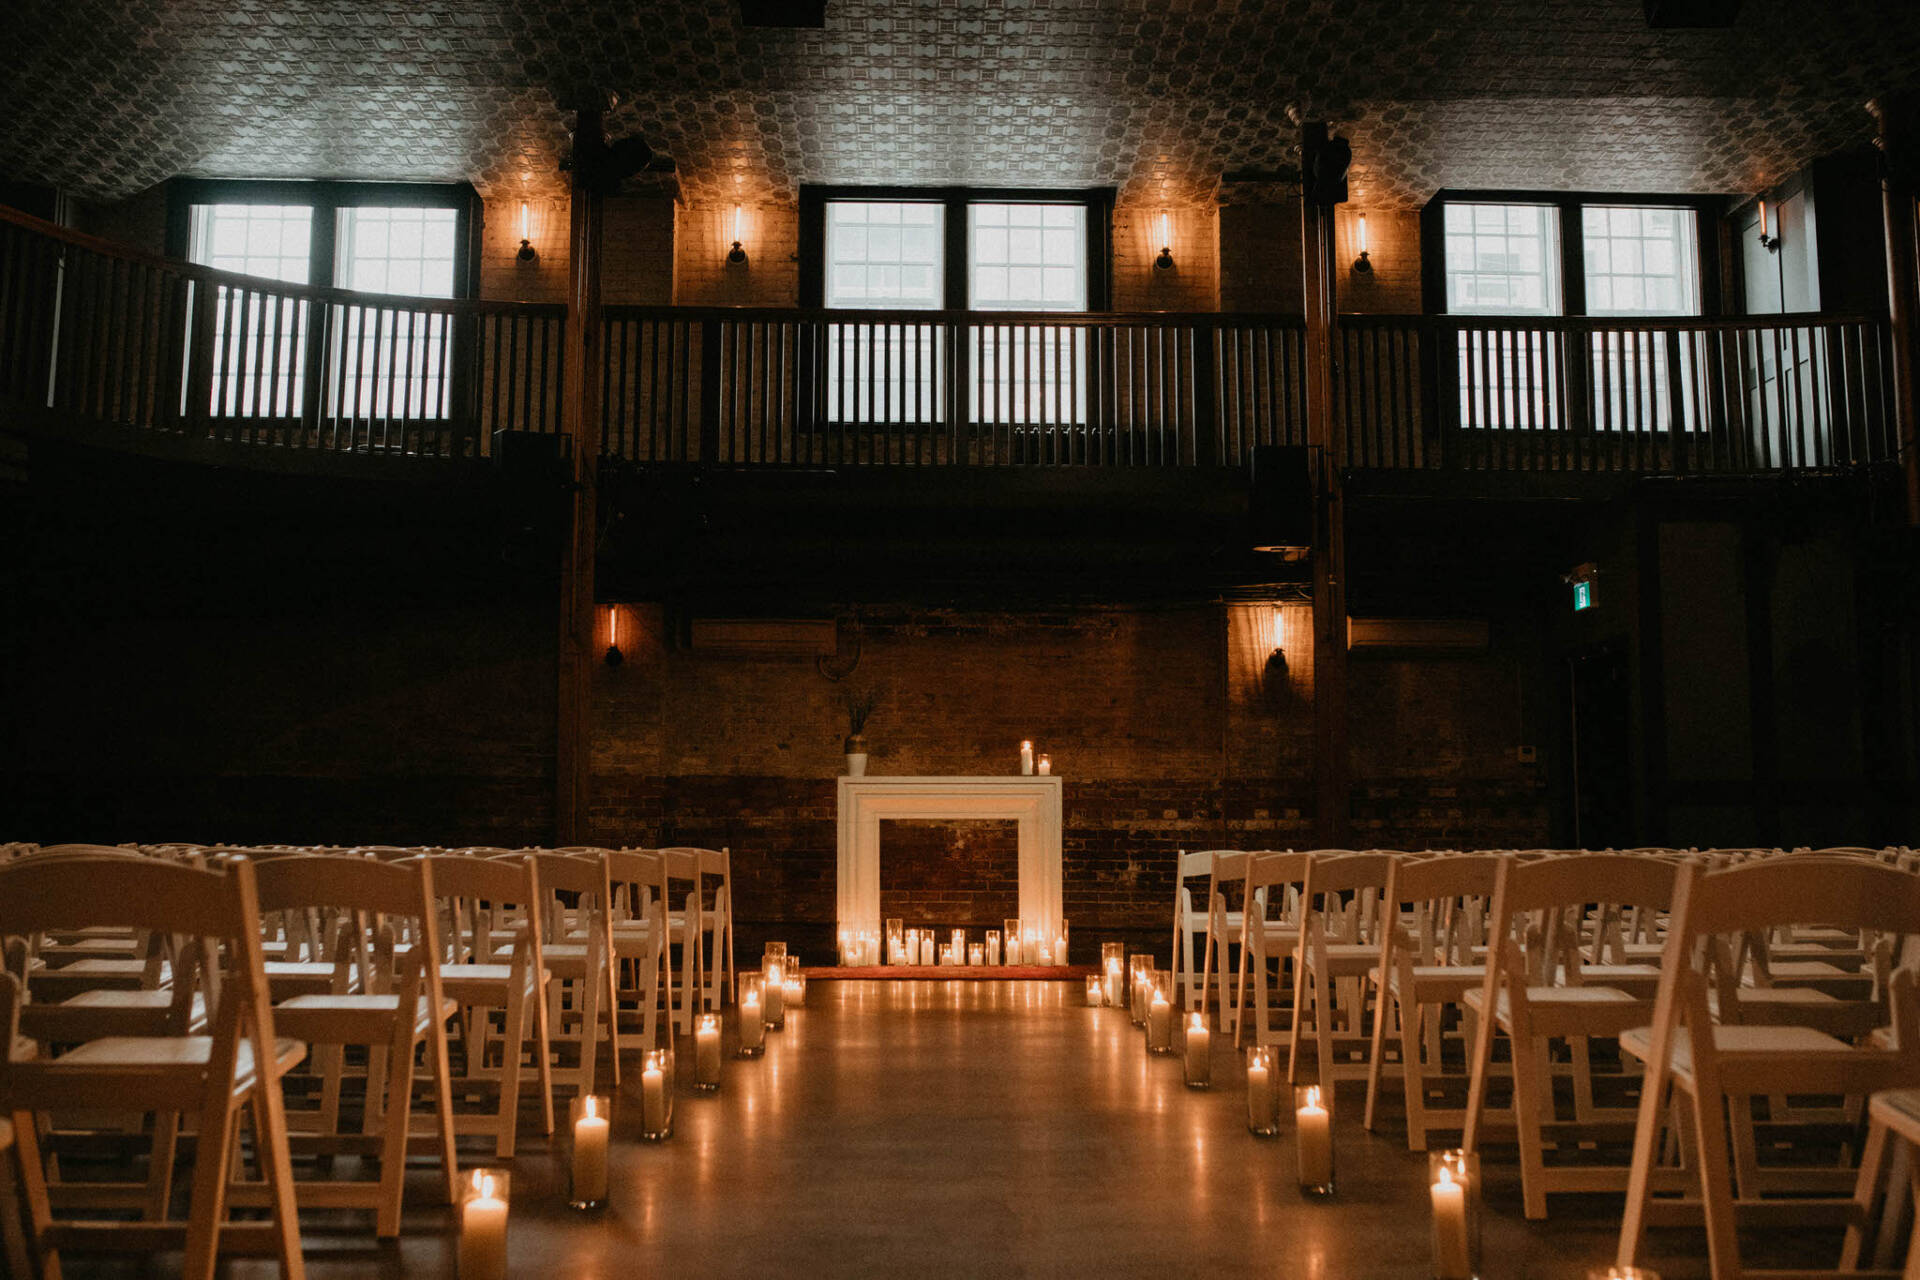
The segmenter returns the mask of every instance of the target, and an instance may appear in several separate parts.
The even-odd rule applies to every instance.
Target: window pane
[[[1554,209],[1544,205],[1448,204],[1445,211],[1448,310],[1453,313],[1558,314],[1560,307],[1558,272],[1558,237]]]
[[[210,410],[219,417],[297,417],[301,411],[305,390],[303,363],[308,310],[306,301],[243,290],[237,296],[225,286],[215,286],[214,365]],[[298,284],[309,281],[312,209],[303,205],[216,204],[192,206],[188,257],[194,262],[224,270]]]
[[[826,205],[826,306],[839,309],[936,310],[944,303],[943,207],[937,203],[832,201]],[[827,333],[827,414],[835,422],[939,422],[943,365],[937,325],[876,323],[830,324]]]
[[[977,310],[1018,311],[1085,311],[1087,306],[1086,206],[1077,204],[970,204],[969,246],[976,263],[993,265],[974,273],[970,305]],[[1086,333],[1085,328],[1013,324],[975,332],[968,352],[974,374],[968,403],[976,421],[1037,426],[1076,424],[1086,421]]]
[[[1692,210],[1589,206],[1583,209],[1582,225],[1586,248],[1586,278],[1590,313],[1598,315],[1697,315],[1699,306],[1695,257],[1695,216]]]
[[[445,315],[396,309],[335,306],[333,318],[341,337],[335,359],[345,365],[333,388],[331,411],[353,417],[435,418],[446,413],[446,342],[449,332]],[[456,214],[453,209],[363,206],[338,210],[335,280],[353,290],[425,298],[452,297]]]

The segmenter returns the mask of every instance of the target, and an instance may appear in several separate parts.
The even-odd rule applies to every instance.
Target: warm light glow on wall
[[[1164,210],[1158,216],[1158,234],[1159,250],[1154,265],[1157,269],[1167,269],[1173,267],[1171,223],[1170,213]]]
[[[739,265],[747,262],[747,255],[744,248],[745,224],[743,206],[737,203],[733,207],[731,223],[731,246],[726,255],[726,261],[730,264]]]
[[[1369,252],[1368,219],[1366,213],[1359,213],[1356,217],[1353,234],[1357,255],[1352,265],[1353,272],[1364,275],[1370,273],[1373,269]]]
[[[1275,606],[1271,611],[1273,634],[1273,648],[1279,650],[1287,659],[1290,669],[1298,669],[1311,658],[1312,640],[1312,611],[1310,605],[1302,602]]]

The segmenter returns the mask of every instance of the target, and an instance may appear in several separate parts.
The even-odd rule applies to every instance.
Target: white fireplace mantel
[[[880,822],[885,819],[974,820],[1015,820],[1018,824],[1019,914],[1025,928],[1039,928],[1041,938],[1055,937],[1063,914],[1062,883],[1063,787],[1059,776],[841,777],[838,781],[837,927],[843,932],[880,931]]]

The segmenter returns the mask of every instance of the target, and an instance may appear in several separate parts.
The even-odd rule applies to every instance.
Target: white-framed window
[[[1700,312],[1698,271],[1696,261],[1697,225],[1694,210],[1670,207],[1588,205],[1580,209],[1587,312],[1595,316],[1690,316]],[[1669,336],[1661,331],[1629,335],[1613,333],[1595,334],[1591,342],[1591,396],[1597,425],[1610,430],[1668,430],[1674,400],[1669,391],[1677,374],[1683,406],[1692,403],[1702,351],[1693,333],[1685,331]]]
[[[1582,234],[1588,314],[1599,316],[1698,316],[1700,306],[1695,247],[1697,240],[1696,214],[1690,209],[1669,207],[1589,206],[1582,207]]]
[[[969,205],[970,306],[974,311],[1085,311],[1087,306],[1087,210],[1084,204],[976,203]],[[1016,326],[975,331],[970,354],[973,366],[969,399],[976,422],[1062,424],[1086,421],[1086,331],[1082,328]]]
[[[1561,310],[1557,216],[1553,206],[1525,204],[1449,203],[1444,210],[1447,311],[1454,314],[1557,315]]]
[[[335,383],[330,412],[351,417],[441,418],[447,411],[448,319],[443,313],[336,306],[337,359],[347,366]],[[334,277],[340,287],[366,292],[441,299],[453,297],[458,214],[452,208],[353,206],[337,210]]]
[[[1458,314],[1554,316],[1561,312],[1557,210],[1551,206],[1531,204],[1449,203],[1444,210],[1445,254],[1448,312]],[[1516,341],[1513,335],[1475,331],[1460,334],[1458,357],[1462,424],[1480,427],[1558,427],[1555,398],[1556,364],[1551,343]]]
[[[826,204],[826,303],[829,308],[869,310],[939,310],[943,303],[945,208],[925,201],[832,201]],[[922,324],[832,324],[828,330],[827,406],[831,419],[852,422],[931,422],[940,420],[941,392],[945,376],[937,326]]]
[[[309,307],[304,300],[239,292],[222,285],[216,288],[214,315],[214,371],[210,411],[219,416],[298,416],[304,397],[304,350]],[[189,261],[217,269],[297,284],[309,282],[313,209],[309,206],[235,203],[192,206],[189,233]]]

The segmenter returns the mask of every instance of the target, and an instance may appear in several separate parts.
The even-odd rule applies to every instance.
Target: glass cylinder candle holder
[[[1200,1011],[1191,1011],[1185,1024],[1183,1040],[1183,1082],[1187,1088],[1204,1090],[1211,1088],[1211,1034],[1205,1022],[1205,1014]]]
[[[1630,1266],[1611,1265],[1606,1267],[1592,1269],[1587,1272],[1587,1280],[1661,1280],[1659,1273],[1645,1268]]]
[[[980,943],[969,943],[968,948],[968,958],[967,962],[970,967],[978,967],[985,964],[985,954],[984,945]]]
[[[739,1011],[739,1044],[737,1055],[743,1058],[757,1058],[764,1052],[765,1024],[762,987],[763,979],[760,973],[738,975],[737,992],[737,1007]]]
[[[924,966],[933,966],[936,962],[936,942],[934,930],[929,928],[921,930],[918,963]]]
[[[1128,985],[1130,1016],[1134,1026],[1144,1026],[1150,994],[1151,956],[1136,954],[1129,957]]]
[[[1053,947],[1056,964],[1064,966],[1068,964],[1068,949],[1070,937],[1070,930],[1068,918],[1063,916],[1059,920]]]
[[[783,961],[787,953],[787,944],[783,941],[770,941],[765,944],[763,955],[765,959],[775,959]]]
[[[610,1139],[610,1101],[605,1095],[585,1095],[570,1099],[568,1120],[569,1206],[577,1210],[592,1210],[604,1207],[608,1198]]]
[[[1100,951],[1102,968],[1117,963],[1124,971],[1126,955],[1124,943],[1118,942],[1102,942]]]
[[[963,963],[967,954],[966,929],[952,929],[950,939],[956,963]]]
[[[510,1174],[504,1168],[478,1168],[470,1171],[460,1183],[459,1230],[457,1249],[457,1280],[508,1280],[507,1237]]]
[[[716,1093],[721,1085],[721,1045],[722,1035],[719,1014],[709,1012],[700,1014],[696,1021],[696,1064],[695,1089],[702,1093]]]
[[[785,1021],[784,992],[784,957],[777,960],[769,958],[762,971],[762,1015],[767,1028],[774,1030],[784,1029]]]
[[[1004,962],[1008,965],[1018,965],[1024,963],[1024,957],[1022,953],[1022,921],[1017,918],[1008,918],[1003,921],[1004,935]]]
[[[886,961],[891,962],[894,955],[901,950],[903,943],[903,918],[894,917],[884,919],[884,935],[886,943]]]
[[[1323,1100],[1321,1086],[1313,1085],[1295,1088],[1295,1127],[1298,1182],[1302,1195],[1321,1197],[1333,1195],[1335,1182],[1334,1151],[1331,1123],[1330,1099]]]
[[[1085,980],[1085,1002],[1088,1008],[1100,1008],[1104,1002],[1104,979],[1098,975],[1088,975]]]
[[[1172,1034],[1173,1012],[1165,992],[1157,988],[1152,988],[1148,996],[1148,1011],[1146,1021],[1146,1047],[1149,1054],[1156,1056],[1169,1056],[1174,1052]]]
[[[1002,964],[1001,945],[1001,930],[989,930],[985,934],[985,964],[996,966]]]
[[[949,966],[955,964],[953,945],[949,943],[940,945],[939,964],[943,966]]]
[[[1456,1149],[1430,1151],[1428,1156],[1429,1186],[1432,1216],[1432,1273],[1434,1280],[1477,1280],[1479,1272],[1480,1231],[1479,1192],[1480,1183],[1478,1154]]]
[[[1252,1046],[1246,1053],[1248,1131],[1258,1137],[1274,1137],[1278,1132],[1277,1084],[1279,1079],[1272,1049],[1268,1046]]]
[[[787,1009],[796,1009],[804,1007],[806,998],[807,982],[805,975],[795,970],[785,978],[783,986],[783,1007]]]
[[[652,1050],[645,1055],[641,1077],[641,1136],[648,1141],[662,1141],[671,1135],[673,1083],[666,1052],[660,1050]]]
[[[1103,1002],[1107,1007],[1119,1008],[1123,1002],[1124,977],[1122,963],[1120,959],[1110,957],[1105,961],[1103,977]]]

